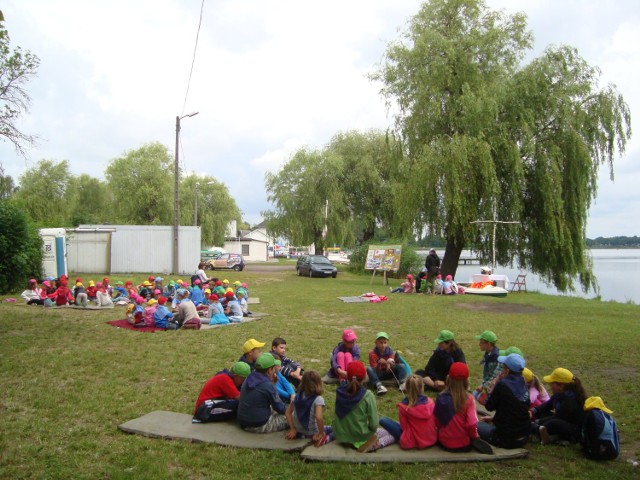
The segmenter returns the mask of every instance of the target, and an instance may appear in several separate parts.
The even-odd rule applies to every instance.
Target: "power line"
[[[204,4],[204,0],[202,0],[199,21],[198,26],[194,48],[191,67],[188,81],[187,88],[185,94],[182,112],[181,116],[183,115],[186,107],[187,99],[190,87],[191,80],[197,51],[199,36],[202,20]]]

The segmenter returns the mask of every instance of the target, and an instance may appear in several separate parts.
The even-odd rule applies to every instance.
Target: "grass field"
[[[231,280],[248,281],[251,295],[262,301],[251,309],[271,314],[260,321],[213,330],[142,333],[114,328],[104,322],[124,317],[122,307],[102,312],[18,306],[3,302],[0,306],[0,478],[27,478],[287,478],[453,478],[638,478],[640,471],[626,461],[640,457],[640,306],[528,293],[509,295],[505,300],[470,296],[441,297],[394,295],[389,302],[378,304],[345,304],[335,297],[388,291],[381,279],[340,273],[337,279],[313,279],[296,277],[292,265],[289,271],[255,273],[249,264],[245,272],[220,274]],[[451,329],[464,349],[474,382],[481,378],[480,353],[474,336],[489,328],[498,334],[500,347],[520,346],[532,370],[540,377],[561,365],[582,379],[589,395],[600,395],[613,411],[621,431],[622,459],[601,464],[583,459],[578,447],[529,445],[530,455],[524,460],[483,464],[380,464],[360,465],[302,462],[296,454],[267,451],[254,451],[147,438],[119,432],[117,425],[157,409],[191,413],[202,384],[217,371],[232,364],[240,356],[242,343],[250,337],[269,343],[276,336],[287,338],[289,357],[301,361],[307,370],[327,371],[329,355],[345,327],[356,329],[362,351],[371,349],[376,331],[385,330],[391,335],[391,347],[401,350],[413,369],[424,367],[439,329]],[[377,400],[380,412],[397,419],[395,405],[402,397],[396,389]],[[326,387],[326,421],[332,421],[336,387]],[[147,275],[113,276],[112,280],[142,280]],[[84,281],[102,275],[83,275]]]

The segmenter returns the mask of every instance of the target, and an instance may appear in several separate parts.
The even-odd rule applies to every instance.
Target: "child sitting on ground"
[[[56,306],[61,306],[69,304],[74,302],[74,299],[68,286],[66,278],[60,278],[57,288],[50,294],[48,296],[49,300],[50,298]]]
[[[86,287],[86,291],[87,297],[89,301],[97,301],[97,287],[94,281],[90,279],[89,284],[89,285],[90,286]]]
[[[493,453],[491,446],[480,439],[477,429],[477,417],[474,397],[468,391],[468,383],[469,371],[467,365],[461,362],[456,362],[451,365],[446,381],[446,389],[439,394],[436,399],[434,411],[438,433],[438,442],[445,450],[453,452],[467,452],[474,448],[483,453]]]
[[[36,279],[30,279],[27,284],[26,289],[21,293],[21,297],[26,301],[27,305],[44,305],[44,300],[42,297],[42,290],[38,287]]]
[[[549,400],[549,395],[544,387],[541,383],[537,376],[533,374],[533,372],[527,368],[524,368],[522,375],[526,383],[529,392],[530,408],[534,408]]]
[[[319,447],[333,440],[333,435],[332,426],[324,426],[323,415],[323,411],[325,402],[322,396],[323,390],[323,385],[322,380],[318,372],[311,370],[303,374],[298,391],[293,402],[290,403],[285,413],[289,426],[289,431],[286,436],[288,439],[305,438],[312,439],[314,446]]]
[[[456,283],[453,279],[452,275],[447,275],[443,284],[443,294],[446,295],[453,295],[458,293],[458,287]]]
[[[395,379],[400,387],[406,376],[404,365],[400,362],[396,365],[395,358],[395,352],[389,346],[389,335],[385,332],[378,332],[376,335],[375,346],[369,353],[369,364],[367,371],[369,382],[376,390],[377,395],[384,395],[388,390],[382,385],[381,381]]]
[[[497,340],[497,336],[494,332],[486,330],[480,335],[475,337],[479,342],[479,348],[484,354],[480,364],[483,365],[483,374],[482,383],[475,390],[473,394],[480,404],[484,405],[486,401],[487,396],[495,383],[494,381],[502,371],[502,366],[498,360],[500,349],[496,346]]]
[[[217,295],[211,294],[209,297],[208,315],[210,320],[209,325],[225,325],[230,323],[228,318],[224,313],[223,309],[220,303]]]
[[[127,319],[130,324],[137,328],[141,328],[146,326],[144,321],[143,316],[144,311],[142,307],[143,300],[140,296],[136,301],[136,304],[132,303],[127,306]]]
[[[154,327],[155,325],[154,315],[156,310],[158,307],[158,302],[154,299],[150,299],[147,303],[147,307],[144,308],[143,317],[144,324],[148,327]]]
[[[160,297],[158,300],[158,305],[154,313],[153,319],[156,327],[159,328],[164,328],[168,330],[174,330],[178,328],[178,324],[171,321],[174,315],[169,310],[166,306],[168,299],[165,297]]]
[[[248,304],[243,290],[241,289],[235,292],[237,300],[238,303],[242,312],[243,317],[249,316],[251,313],[248,308]]]
[[[580,380],[568,370],[563,368],[557,368],[549,375],[544,377],[544,381],[550,384],[552,395],[548,401],[530,410],[531,417],[535,420],[532,427],[533,433],[537,433],[542,443],[547,444],[554,440],[577,442],[584,415],[583,407],[587,396]]]
[[[498,360],[502,366],[503,372],[502,379],[498,381],[487,398],[485,406],[490,411],[495,411],[494,417],[484,417],[477,427],[481,438],[498,447],[509,449],[523,447],[528,440],[530,433],[529,408],[529,395],[522,372],[525,367],[525,360],[519,354],[511,354],[505,357],[501,356]]]
[[[399,442],[401,449],[421,449],[429,447],[435,444],[437,440],[434,412],[434,402],[424,395],[424,385],[421,377],[417,375],[410,375],[406,382],[406,397],[397,405],[399,418],[399,423],[385,417],[380,417],[380,425],[390,433]]]
[[[336,390],[335,416],[333,428],[336,440],[353,446],[360,452],[371,452],[395,442],[394,437],[384,429],[378,427],[379,419],[375,397],[365,386],[367,379],[365,364],[357,360],[349,363],[346,367],[345,375],[349,382],[342,385]]]
[[[331,367],[327,374],[331,378],[337,378],[343,380],[347,380],[346,366],[352,361],[360,359],[360,348],[356,345],[357,337],[354,331],[350,329],[344,329],[342,336],[342,341],[334,349],[331,356]]]
[[[262,353],[262,349],[266,343],[260,342],[253,338],[252,338],[243,343],[243,355],[238,359],[250,365],[252,371],[255,367],[255,363],[257,359]]]
[[[280,373],[290,382],[297,387],[300,383],[304,371],[299,363],[296,362],[286,356],[286,351],[287,345],[286,340],[280,337],[277,337],[272,340],[271,352],[278,359],[281,361],[282,365]]]
[[[415,373],[422,376],[426,387],[432,390],[441,391],[445,388],[445,383],[451,364],[455,362],[459,362],[466,363],[464,353],[455,340],[454,333],[448,330],[442,330],[434,341],[438,346],[433,352],[424,370],[419,370]]]
[[[407,273],[406,281],[402,282],[400,286],[394,289],[390,289],[390,293],[414,293],[415,289],[415,283],[412,275]]]
[[[237,362],[230,370],[224,369],[208,380],[203,387],[196,402],[192,423],[204,423],[230,420],[236,417],[240,395],[239,389],[246,378],[250,375],[251,371],[249,365],[244,362]]]
[[[280,362],[267,352],[259,356],[255,362],[255,370],[250,374],[242,385],[237,414],[237,419],[241,428],[247,431],[255,433],[266,433],[284,430],[289,426],[285,415],[286,407],[277,395],[274,385],[276,378],[276,367]]]

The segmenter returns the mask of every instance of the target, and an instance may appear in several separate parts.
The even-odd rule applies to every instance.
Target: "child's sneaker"
[[[386,394],[387,392],[388,391],[386,387],[385,387],[380,383],[379,382],[376,386],[376,394],[380,396]]]
[[[471,440],[471,444],[474,449],[483,454],[491,455],[494,454],[493,448],[489,443],[479,437]]]
[[[545,426],[540,426],[538,432],[538,434],[540,438],[541,444],[544,445],[551,443],[551,439],[549,433],[546,428]]]

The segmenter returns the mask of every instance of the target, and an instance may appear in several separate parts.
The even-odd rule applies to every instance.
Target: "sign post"
[[[397,272],[399,268],[402,249],[402,245],[370,245],[368,251],[365,264],[365,270],[373,270],[373,272],[370,284],[372,283],[377,271],[379,270],[383,272],[383,285],[388,285],[387,271]]]

